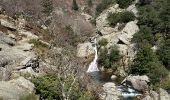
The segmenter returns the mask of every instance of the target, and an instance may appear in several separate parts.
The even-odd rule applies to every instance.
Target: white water
[[[123,90],[123,86],[118,86],[118,90],[121,92],[122,96],[122,97],[126,98],[130,97],[134,97],[142,95],[143,94],[138,93],[134,90],[130,88],[124,89]],[[125,90],[127,91],[124,91]]]
[[[118,91],[120,91],[122,95],[123,98],[134,97],[141,95],[142,94],[138,93],[134,90],[130,88],[126,88],[122,85],[118,86]],[[94,72],[99,71],[98,67],[97,66],[97,61],[98,57],[97,52],[96,40],[96,38],[94,42],[95,44],[94,48],[95,52],[95,56],[92,62],[91,62],[87,71],[87,73],[91,73]]]
[[[95,39],[94,43],[95,41],[94,51],[95,49],[95,57],[92,62],[91,62],[87,71],[89,73],[97,71],[99,71],[99,70],[97,66],[97,59],[98,57],[97,52],[96,39]]]

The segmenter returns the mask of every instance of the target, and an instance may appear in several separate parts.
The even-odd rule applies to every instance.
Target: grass
[[[28,42],[34,44],[34,49],[38,52],[36,53],[40,54],[40,56],[44,57],[44,56],[48,50],[49,46],[48,45],[44,43],[39,40],[33,39],[32,39]]]

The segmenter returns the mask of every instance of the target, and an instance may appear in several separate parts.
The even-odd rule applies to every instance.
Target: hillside
[[[83,100],[170,100],[170,38],[170,12],[169,14],[170,4],[169,0],[0,0],[0,100]]]

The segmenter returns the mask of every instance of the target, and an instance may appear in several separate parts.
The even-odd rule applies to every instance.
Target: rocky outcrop
[[[27,95],[34,92],[34,84],[22,77],[17,78],[19,79],[15,79],[10,81],[4,82],[6,81],[0,81],[0,98],[4,100],[19,100],[20,98],[21,97],[25,95]]]
[[[148,83],[150,82],[148,77],[145,75],[143,76],[128,76],[122,83],[122,84],[127,86],[131,86],[135,89],[139,91],[140,91],[144,92],[149,90],[149,86]]]
[[[36,71],[36,70],[39,66],[38,56],[37,56],[35,51],[32,50],[34,45],[29,42],[30,40],[34,39],[38,39],[38,36],[37,36],[31,32],[24,29],[25,25],[25,20],[21,19],[15,20],[8,16],[4,15],[0,15],[0,26],[4,28],[1,28],[6,30],[2,32],[0,28],[0,80],[9,80],[13,74],[13,73],[17,73],[19,74],[15,76],[20,76],[20,70],[23,69],[28,70],[26,71],[22,71],[22,73],[27,72],[25,73],[29,72],[32,73],[33,71],[29,69],[30,70],[26,69],[29,67],[34,70]]]
[[[115,27],[111,27],[107,19],[109,13],[115,13],[122,12],[127,10],[133,12],[137,17],[137,11],[135,5],[135,4],[130,5],[127,9],[120,9],[118,4],[114,5],[102,12],[96,19],[96,24],[97,30],[102,34],[97,36],[97,41],[99,41],[104,38],[107,39],[108,43],[106,47],[109,48],[112,46],[116,45],[118,48],[120,52],[120,54],[124,57],[121,60],[121,65],[118,69],[116,73],[121,76],[123,77],[127,76],[128,67],[134,58],[134,57],[136,53],[134,46],[131,42],[132,39],[134,34],[139,31],[139,27],[137,25],[137,20],[128,22],[122,30],[121,30],[118,28],[120,24],[118,22],[117,25]]]
[[[95,52],[91,43],[89,42],[84,43],[78,44],[77,49],[77,57],[87,57],[95,53]]]
[[[101,95],[101,99],[104,100],[118,100],[119,98],[117,97],[121,96],[120,90],[119,92],[115,84],[110,82],[109,83],[105,83],[103,86],[104,93]]]
[[[163,90],[165,89],[160,88],[159,91],[159,99],[162,100],[170,100],[170,96],[167,91]]]

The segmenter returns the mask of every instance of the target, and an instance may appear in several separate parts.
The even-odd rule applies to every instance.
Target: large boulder
[[[145,75],[141,76],[129,76],[121,83],[123,84],[132,86],[133,88],[139,91],[145,92],[143,91],[148,91],[149,89],[148,83],[150,82],[148,77]]]
[[[119,92],[115,84],[110,82],[107,83],[106,82],[103,86],[104,93],[103,94],[101,97],[102,100],[118,100],[119,98],[117,97],[121,96],[120,90]]]
[[[134,34],[139,31],[139,27],[137,25],[137,21],[130,21],[130,23],[129,21],[123,29],[120,35],[119,34],[119,39],[123,42],[125,43],[123,44],[128,44],[126,45],[130,44],[131,40],[132,39]]]
[[[95,53],[94,49],[91,43],[89,42],[84,43],[78,44],[77,49],[77,57],[87,57]]]
[[[10,81],[4,82],[6,81],[1,81],[0,84],[0,98],[3,100],[19,100],[22,96],[27,95],[31,93],[33,93],[35,86],[34,88],[34,84],[22,77],[17,78],[19,79],[15,79]]]

